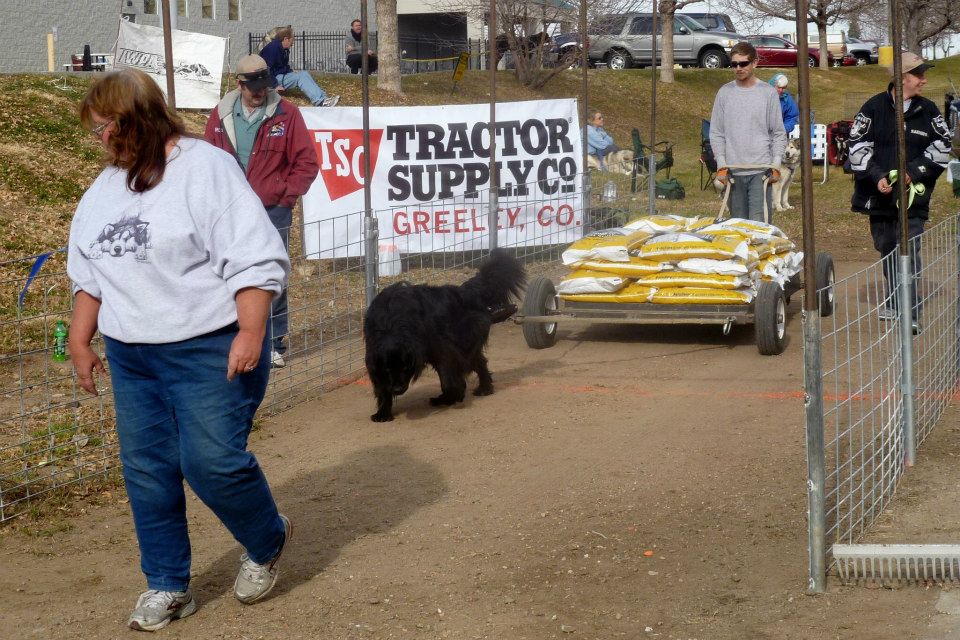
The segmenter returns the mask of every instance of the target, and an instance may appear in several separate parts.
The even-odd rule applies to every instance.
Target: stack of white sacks
[[[743,304],[752,302],[762,280],[774,281],[782,287],[801,270],[803,255],[779,228],[762,222],[733,218],[718,222],[711,218],[692,218],[670,215],[657,215],[637,219],[622,227],[595,232],[573,243],[562,254],[563,262],[573,270],[557,287],[558,293],[564,300],[590,302],[646,302],[664,304]]]

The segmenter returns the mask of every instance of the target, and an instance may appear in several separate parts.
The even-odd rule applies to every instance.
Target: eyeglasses
[[[749,61],[731,61],[730,66],[732,68],[745,68],[753,62]]]
[[[111,123],[113,121],[108,121],[95,126],[90,129],[90,133],[94,136],[99,138],[105,130]]]

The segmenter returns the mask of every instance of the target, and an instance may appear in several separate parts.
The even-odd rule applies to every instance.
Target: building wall
[[[55,70],[62,70],[72,54],[81,53],[85,44],[89,44],[93,53],[106,53],[111,51],[116,41],[120,9],[140,24],[162,27],[162,18],[159,14],[160,0],[154,0],[159,12],[154,15],[144,14],[145,0],[88,0],[67,2],[50,0],[0,0],[0,37],[7,44],[0,59],[0,72],[34,72],[47,71],[47,34],[56,29]],[[240,0],[240,21],[228,21],[228,0],[213,0],[214,19],[201,18],[201,0],[187,0],[187,16],[177,16],[177,29],[228,38],[227,66],[230,70],[238,59],[248,53],[248,33],[268,30],[279,25],[292,24],[296,31],[328,31],[342,29],[346,34],[350,22],[359,12],[359,3],[334,0]],[[375,24],[374,3],[370,3],[370,23]]]

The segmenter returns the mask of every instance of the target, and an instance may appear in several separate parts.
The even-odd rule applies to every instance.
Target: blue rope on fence
[[[54,254],[66,251],[66,246],[58,249],[54,250],[35,256],[35,260],[28,275],[24,286],[19,296],[18,306],[22,309],[25,297],[31,284],[39,273],[43,265],[49,257]]]

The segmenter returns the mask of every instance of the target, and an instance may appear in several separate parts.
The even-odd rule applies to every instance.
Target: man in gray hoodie
[[[765,183],[779,180],[779,169],[787,142],[778,93],[771,86],[754,75],[757,57],[756,49],[748,42],[739,42],[731,50],[731,66],[734,70],[735,80],[722,86],[718,92],[713,107],[710,128],[710,142],[719,168],[718,179],[725,182],[732,176],[729,208],[732,216],[762,221],[765,201],[768,214],[772,214],[771,194]],[[774,167],[769,172],[759,169],[728,169],[739,165],[768,165]]]

